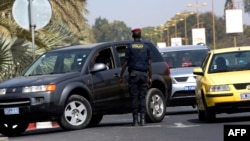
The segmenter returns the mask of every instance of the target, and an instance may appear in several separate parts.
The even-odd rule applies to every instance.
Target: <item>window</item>
[[[107,69],[113,69],[114,67],[114,61],[112,53],[110,48],[102,50],[95,55],[94,62],[97,63],[104,63],[106,65]]]
[[[120,46],[116,47],[116,49],[118,53],[118,55],[120,59],[118,60],[120,60],[119,65],[120,63],[120,66],[124,63],[125,59],[125,54],[127,46],[123,45],[125,46]]]
[[[215,54],[212,59],[211,62],[209,70],[209,73],[231,71],[248,70],[250,69],[250,52],[248,51],[239,51],[237,52],[223,53],[219,54]],[[221,64],[225,64],[226,67],[223,67],[227,69],[221,69]],[[223,61],[218,61],[218,60],[222,60],[223,57],[224,63],[221,62]]]
[[[162,55],[165,61],[168,62],[171,68],[191,67],[201,66],[204,59],[207,55],[208,54],[208,50],[204,49],[202,50],[186,50],[176,51],[162,52]]]

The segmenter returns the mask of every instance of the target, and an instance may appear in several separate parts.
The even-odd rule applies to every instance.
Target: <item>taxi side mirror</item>
[[[193,70],[193,74],[198,75],[204,75],[204,73],[202,69],[203,68],[198,67],[200,68],[194,68]]]

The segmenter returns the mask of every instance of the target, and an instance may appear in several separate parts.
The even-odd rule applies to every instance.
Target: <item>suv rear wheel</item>
[[[92,109],[90,104],[88,100],[85,98],[81,96],[77,95],[73,95],[68,98],[64,111],[58,122],[61,127],[66,130],[78,130],[87,127],[91,119],[92,115]]]
[[[166,110],[166,102],[165,98],[160,90],[156,88],[150,88],[148,92],[146,98],[146,109],[147,113],[146,120],[148,122],[158,122],[162,121],[165,116]]]

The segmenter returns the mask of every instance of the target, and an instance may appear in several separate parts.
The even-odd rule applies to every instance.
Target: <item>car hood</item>
[[[240,71],[234,72],[226,72],[220,73],[208,74],[207,77],[210,81],[211,82],[213,83],[211,84],[228,84],[245,83],[249,83],[250,81],[250,70],[248,71],[244,71],[238,72]]]
[[[175,77],[188,76],[194,76],[193,71],[193,69],[196,67],[187,67],[183,68],[174,68],[170,69],[170,75]]]
[[[79,72],[76,72],[72,73],[56,74],[50,75],[46,75],[28,76],[21,76],[10,79],[1,83],[0,84],[0,88],[16,87],[29,86],[42,85],[52,83],[58,83],[66,79],[74,78],[75,77],[79,77]]]

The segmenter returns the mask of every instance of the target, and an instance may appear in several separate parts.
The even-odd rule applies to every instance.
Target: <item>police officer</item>
[[[137,126],[140,122],[141,127],[142,126],[146,125],[145,124],[146,102],[145,97],[149,86],[150,88],[152,84],[151,75],[152,77],[151,58],[149,47],[145,45],[141,39],[141,28],[137,28],[132,30],[132,36],[134,40],[132,44],[127,48],[126,52],[125,61],[123,64],[120,74],[120,82],[122,82],[123,74],[126,68],[127,67],[128,67],[129,77],[129,91],[131,100],[131,104],[133,116],[133,126]],[[138,123],[138,114],[140,114],[140,120]]]

